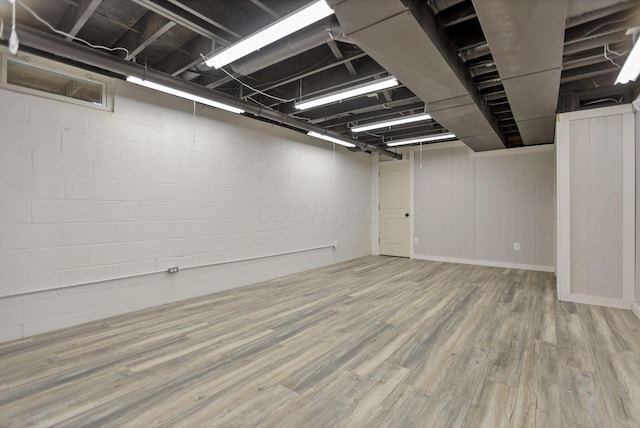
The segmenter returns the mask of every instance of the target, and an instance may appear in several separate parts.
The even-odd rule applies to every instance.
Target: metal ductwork
[[[432,12],[424,2],[394,0],[329,0],[344,31],[356,44],[426,103],[426,108],[433,118],[475,151],[505,149],[504,138],[490,112],[486,102],[469,76],[461,60],[436,21]]]
[[[297,33],[295,37],[289,37],[283,42],[277,43],[272,46],[261,49],[258,53],[239,60],[231,64],[232,70],[243,75],[249,75],[255,72],[285,60],[331,41],[337,41],[350,43],[354,43],[344,35],[343,31],[336,19],[332,17],[331,19],[318,25],[312,26]]]
[[[325,22],[309,27],[296,33],[295,37],[290,37],[285,40],[264,48],[253,54],[232,63],[230,67],[235,73],[246,76],[329,42],[336,41],[350,43],[355,43],[346,36],[334,16]],[[232,80],[230,77],[224,77],[209,85],[209,88],[217,87]],[[205,65],[200,65],[198,69],[207,71],[211,69]],[[187,70],[184,77],[188,77],[189,72]],[[198,75],[192,73],[191,79]]]
[[[519,1],[507,0],[473,0],[475,10],[489,45],[517,125],[524,144],[528,145],[553,142],[555,130],[555,119],[562,67],[563,46],[567,8],[567,0],[542,1],[530,0]]]
[[[54,55],[114,73],[126,76],[134,76],[161,84],[245,110],[245,112],[280,124],[290,126],[305,131],[312,131],[346,140],[343,136],[307,122],[292,118],[283,113],[270,109],[221,93],[213,91],[201,86],[152,69],[147,69],[143,66],[123,60],[114,56],[59,38],[25,26],[21,26],[18,31],[21,45]],[[401,158],[402,156],[391,151],[355,140],[347,140],[361,149],[367,151],[376,152],[394,158]],[[5,29],[5,34],[0,34],[0,38],[8,38],[9,29]]]

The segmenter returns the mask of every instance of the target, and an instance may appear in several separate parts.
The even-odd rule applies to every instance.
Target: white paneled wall
[[[507,150],[483,153],[474,153],[464,145],[449,147],[424,149],[422,156],[415,152],[415,236],[419,239],[414,248],[416,258],[546,270],[553,270],[554,258],[554,154],[551,146]],[[514,251],[514,242],[520,245],[520,251]]]
[[[558,233],[559,241],[558,282],[559,299],[631,309],[634,292],[635,262],[635,152],[634,118],[630,105],[560,114],[557,127],[558,162]]]
[[[0,279],[0,331],[0,342],[130,311],[239,286],[370,254],[371,202],[369,156],[337,148],[335,158],[331,145],[283,128],[199,105],[193,115],[193,103],[116,81],[114,113],[0,90]],[[336,240],[338,247],[183,271],[173,275],[163,273],[115,281],[109,279],[143,273],[267,255],[332,244]],[[97,281],[101,283],[68,287]]]
[[[636,169],[635,173],[636,185],[635,205],[636,213],[635,220],[636,218],[636,245],[635,249],[636,253],[635,274],[635,301],[632,306],[633,311],[640,319],[640,214],[640,132],[640,111],[637,109],[640,108],[640,97],[634,102],[635,112],[635,157],[636,161],[635,165]]]

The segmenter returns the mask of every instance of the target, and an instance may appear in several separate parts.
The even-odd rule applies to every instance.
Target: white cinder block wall
[[[414,245],[414,258],[552,271],[554,263],[554,154],[552,145],[478,153],[474,153],[462,144],[456,147],[448,144],[423,150],[422,158],[418,152],[414,152],[414,236],[418,238],[418,243]],[[514,243],[520,243],[520,251],[514,251]]]
[[[337,147],[335,159],[332,146],[296,132],[199,105],[194,118],[192,103],[116,80],[114,113],[2,90],[0,92],[0,297],[0,341],[10,340],[131,311],[236,287],[370,254],[371,202],[369,156]],[[185,267],[292,251],[338,242],[338,247],[215,266],[183,270],[173,275],[163,273],[116,281],[111,278],[164,270],[171,266]],[[101,280],[105,282],[68,287]]]

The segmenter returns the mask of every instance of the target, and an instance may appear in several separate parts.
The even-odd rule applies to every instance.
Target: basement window
[[[109,79],[105,77],[70,66],[30,55],[19,54],[14,56],[2,53],[2,78],[0,86],[17,91],[95,108],[111,110],[112,100],[109,93]]]

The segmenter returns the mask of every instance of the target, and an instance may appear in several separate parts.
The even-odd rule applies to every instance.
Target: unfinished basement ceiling
[[[263,119],[301,130],[296,124],[304,123],[358,140],[365,151],[386,147],[387,142],[450,131],[476,151],[554,142],[555,113],[631,102],[639,92],[639,84],[616,85],[612,84],[632,45],[632,37],[625,34],[628,28],[640,25],[640,1],[557,0],[551,1],[518,0],[329,0],[336,14],[285,39],[218,70],[204,66],[202,58],[235,42],[303,6],[311,0],[19,0],[56,29],[98,45],[127,48],[129,56],[121,51],[108,52],[116,61],[135,63],[198,85],[212,94],[221,94],[276,111]],[[304,111],[295,110],[294,101],[309,98],[391,75],[396,76],[402,85],[381,92]],[[424,112],[430,113],[434,119],[352,135],[350,127]],[[19,4],[17,8],[17,33],[40,31],[43,37],[66,39],[48,28]],[[82,55],[54,54],[26,36],[21,49],[82,66]],[[12,10],[7,0],[0,0],[0,17],[6,26],[2,35],[7,39]],[[65,41],[80,50],[79,41]]]

